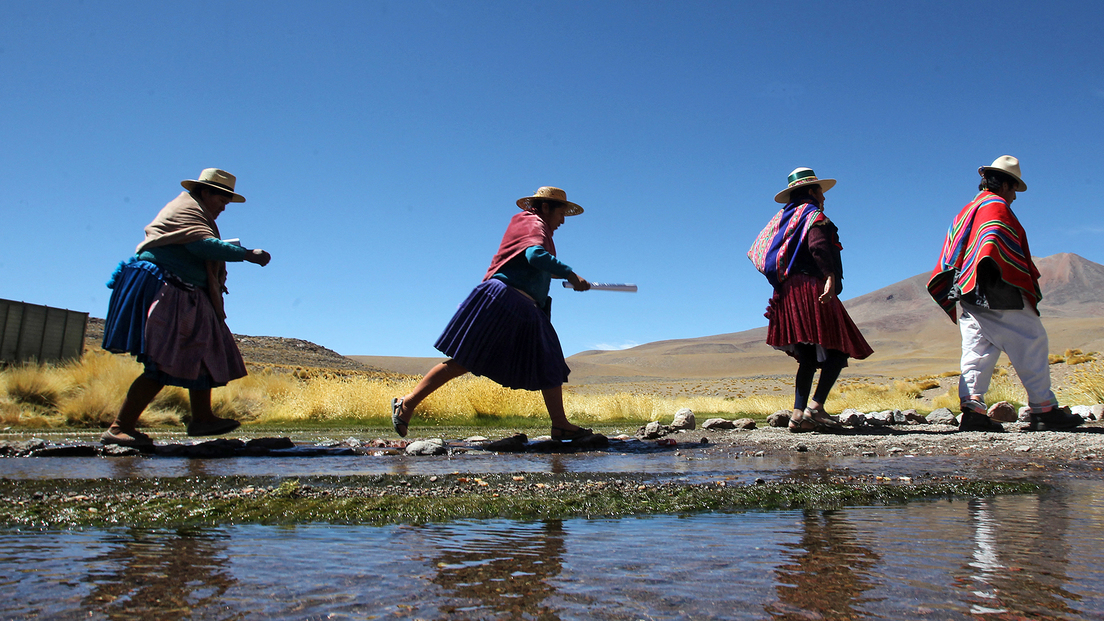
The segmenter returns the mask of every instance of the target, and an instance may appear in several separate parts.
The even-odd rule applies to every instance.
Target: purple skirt
[[[567,381],[569,372],[558,337],[547,315],[528,296],[493,278],[479,284],[461,305],[435,344],[436,348],[475,375],[483,376],[512,389],[538,390],[560,386]]]

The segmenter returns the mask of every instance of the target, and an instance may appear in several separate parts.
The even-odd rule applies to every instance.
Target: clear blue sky
[[[1014,204],[1037,256],[1070,251],[1104,264],[1100,192],[1104,65],[1099,43],[1104,3],[1096,2],[526,2],[522,1],[164,2],[6,0],[0,28],[0,297],[105,315],[110,291],[103,284],[118,261],[130,255],[152,217],[206,166],[232,171],[247,201],[218,218],[222,234],[273,253],[270,266],[231,265],[227,320],[234,333],[304,338],[348,355],[434,356],[433,343],[454,309],[483,275],[517,200],[544,185],[559,186],[587,210],[556,232],[558,255],[586,279],[638,283],[639,294],[553,291],[555,323],[566,353],[733,332],[766,325],[762,313],[771,290],[744,255],[756,233],[777,208],[772,199],[794,167],[808,166],[840,183],[827,194],[826,210],[842,231],[847,299],[932,269],[950,218],[976,191],[977,167],[1007,153],[1019,157],[1029,190]]]

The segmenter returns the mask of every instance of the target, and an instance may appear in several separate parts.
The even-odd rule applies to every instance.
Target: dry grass
[[[337,370],[254,366],[249,376],[212,392],[214,412],[249,423],[283,424],[340,422],[389,427],[391,398],[410,392],[419,377]],[[0,423],[8,427],[104,427],[112,421],[131,383],[143,368],[129,357],[92,350],[79,361],[63,365],[23,365],[0,369]],[[648,394],[642,391],[576,392],[569,384],[564,391],[565,407],[571,420],[582,423],[669,421],[678,409],[691,408],[700,420],[711,417],[760,417],[792,407],[792,391],[785,387],[737,396],[712,396],[689,390],[677,395]],[[460,425],[485,423],[490,419],[517,419],[548,420],[540,392],[508,390],[484,378],[465,376],[445,385],[419,406],[416,413],[423,422]],[[958,374],[949,373],[908,380],[892,380],[882,383],[857,379],[840,381],[827,402],[828,412],[837,413],[847,408],[868,411],[915,408],[928,411],[940,407],[958,410],[957,388],[953,385],[943,394],[925,400],[923,396],[942,385],[939,380]],[[1062,403],[1104,403],[1104,364],[1096,354],[1073,351],[1060,356],[1067,365],[1077,364],[1070,372],[1069,386],[1058,393]],[[187,391],[169,386],[161,392],[141,419],[145,426],[178,426],[186,423],[190,414]],[[1027,397],[1014,375],[999,367],[985,401],[991,404],[1001,400],[1023,406]]]
[[[1089,403],[1093,404],[1104,403],[1104,361],[1094,360],[1072,372],[1071,378],[1072,388],[1068,391],[1067,402],[1072,403]]]

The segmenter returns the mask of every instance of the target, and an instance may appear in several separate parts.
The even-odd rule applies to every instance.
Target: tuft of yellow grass
[[[55,408],[69,386],[53,366],[24,363],[7,370],[4,374],[4,386],[7,397],[15,403],[51,408]]]
[[[1063,397],[1067,403],[1078,402],[1096,404],[1104,403],[1104,361],[1097,360],[1095,358],[1074,371],[1071,376],[1073,387]]]

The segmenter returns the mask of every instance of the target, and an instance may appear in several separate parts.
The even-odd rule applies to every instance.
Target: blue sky
[[[304,338],[348,355],[434,356],[433,343],[456,307],[483,275],[518,199],[545,185],[559,186],[587,210],[556,231],[558,255],[586,279],[638,283],[639,294],[553,290],[555,322],[566,353],[733,332],[761,326],[769,287],[744,256],[755,235],[778,207],[772,200],[793,167],[808,166],[840,183],[827,194],[826,212],[841,227],[847,300],[933,268],[949,220],[976,190],[976,168],[1006,153],[1019,157],[1029,190],[1014,203],[1037,257],[1067,251],[1104,264],[1100,194],[1090,186],[1099,175],[1104,83],[1099,41],[1104,9],[1100,2],[526,2],[364,1],[350,2],[51,2],[7,0],[0,28],[0,210],[0,297],[105,315],[110,291],[103,284],[117,262],[131,254],[152,216],[206,166],[232,171],[247,201],[218,218],[222,234],[273,253],[271,265],[232,264],[226,310],[234,333]]]

